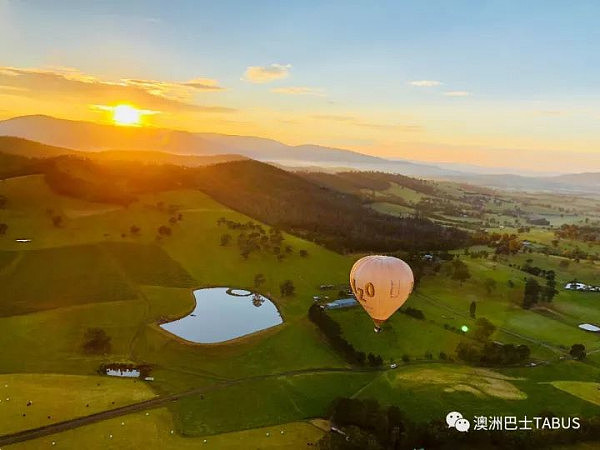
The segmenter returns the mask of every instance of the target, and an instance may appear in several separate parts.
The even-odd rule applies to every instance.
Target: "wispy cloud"
[[[431,87],[438,86],[444,83],[434,80],[413,80],[415,81],[410,81],[409,84],[416,87]]]
[[[356,120],[356,118],[351,116],[337,115],[328,115],[318,114],[316,115],[312,115],[311,117],[315,119],[326,120],[345,122]]]
[[[323,89],[301,86],[293,86],[291,87],[283,87],[271,89],[271,92],[279,94],[294,95],[304,95],[321,96],[325,95]]]
[[[115,104],[121,102],[128,102],[150,110],[177,112],[185,111],[202,112],[230,112],[234,110],[228,107],[197,104],[194,97],[199,91],[216,91],[224,89],[214,79],[196,79],[184,82],[136,79],[104,80],[71,68],[28,68],[0,67],[0,88],[18,90],[22,96],[33,98],[49,98],[54,101],[77,101],[87,104]]]
[[[423,130],[423,126],[415,124],[404,124],[382,123],[364,120],[355,116],[337,115],[312,115],[311,118],[319,120],[324,120],[345,123],[355,127],[367,128],[381,130],[394,130],[404,132],[419,132]]]
[[[226,89],[220,86],[217,80],[205,78],[196,78],[180,84],[185,86],[204,91],[218,91]]]
[[[448,91],[444,93],[444,96],[453,97],[464,97],[469,96],[472,94],[470,92],[466,91]]]
[[[266,83],[288,77],[292,66],[289,64],[285,65],[277,64],[272,64],[268,66],[250,66],[246,69],[243,80],[255,83]]]

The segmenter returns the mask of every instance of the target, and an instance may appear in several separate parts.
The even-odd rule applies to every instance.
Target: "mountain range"
[[[12,152],[26,156],[54,156],[75,151],[101,153],[103,157],[198,166],[213,162],[249,158],[296,170],[323,170],[327,171],[352,170],[364,170],[396,173],[416,177],[451,180],[504,189],[563,192],[600,192],[600,172],[546,176],[525,176],[512,173],[489,173],[490,169],[471,164],[465,165],[438,165],[378,157],[343,149],[314,145],[304,145],[292,146],[267,138],[209,133],[197,133],[179,130],[144,127],[127,127],[61,119],[43,115],[29,115],[0,121],[0,136],[13,136],[44,144],[44,147],[16,143]]]

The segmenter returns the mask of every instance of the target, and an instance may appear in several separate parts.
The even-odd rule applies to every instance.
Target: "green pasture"
[[[49,374],[21,374],[0,374],[0,435],[38,427],[87,415],[145,400],[151,398],[155,395],[146,383],[135,380],[110,377]]]
[[[6,448],[17,450],[35,448],[82,448],[93,450],[142,448],[151,450],[176,449],[219,449],[242,450],[277,449],[293,450],[306,447],[308,443],[315,443],[324,435],[324,431],[308,422],[298,422],[284,423],[268,427],[257,428],[203,437],[195,437],[183,436],[176,432],[170,411],[166,408],[157,409],[107,420],[71,430],[55,435],[36,439],[32,441],[12,445]]]

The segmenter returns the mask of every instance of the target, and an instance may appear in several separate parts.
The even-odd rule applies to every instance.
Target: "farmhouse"
[[[324,309],[338,309],[352,307],[358,304],[358,301],[354,298],[345,298],[347,299],[342,299],[336,300],[325,305],[324,304]]]
[[[583,283],[575,281],[571,281],[573,282],[570,282],[565,285],[565,289],[570,290],[582,291],[591,292],[600,292],[600,286],[587,285]]]
[[[597,326],[592,324],[586,323],[578,325],[579,328],[585,330],[585,331],[596,332],[600,332],[600,327]]]
[[[106,371],[106,375],[110,376],[125,377],[136,378],[140,377],[140,371],[136,369],[115,369],[107,368]]]

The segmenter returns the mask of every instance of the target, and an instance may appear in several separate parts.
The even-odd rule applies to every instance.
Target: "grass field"
[[[293,450],[306,447],[308,443],[316,443],[325,432],[308,422],[281,423],[280,425],[215,435],[204,438],[183,436],[175,432],[171,415],[168,409],[161,408],[144,413],[139,413],[105,421],[55,435],[5,447],[15,450],[37,448],[84,448],[92,450],[145,448],[170,449],[198,449],[196,448],[237,450],[280,449]]]
[[[592,281],[598,276],[600,265],[587,262],[561,264],[562,258],[533,253],[482,260],[461,256],[472,276],[462,283],[451,279],[445,267],[437,274],[425,276],[407,305],[424,311],[424,322],[400,313],[393,316],[378,336],[372,332],[372,321],[359,307],[330,313],[341,325],[345,338],[361,351],[383,355],[386,365],[409,354],[411,362],[383,372],[341,372],[322,369],[348,369],[348,365],[330,346],[306,315],[321,284],[347,285],[348,270],[359,255],[339,255],[291,235],[283,235],[293,251],[281,262],[271,253],[253,253],[245,260],[236,245],[235,233],[216,223],[221,217],[243,223],[251,219],[221,205],[200,192],[183,190],[143,196],[127,208],[83,202],[53,194],[39,176],[0,181],[0,193],[9,199],[6,209],[0,210],[0,221],[9,224],[8,234],[0,242],[0,377],[12,377],[9,387],[21,380],[21,391],[10,396],[18,401],[13,411],[0,404],[0,423],[13,430],[49,416],[63,416],[65,409],[37,415],[21,404],[29,382],[45,406],[67,397],[66,392],[78,393],[64,402],[74,414],[81,414],[79,401],[87,396],[99,407],[115,400],[100,391],[109,382],[120,403],[140,395],[171,393],[238,379],[236,384],[198,396],[186,398],[161,409],[95,424],[35,441],[43,449],[54,441],[67,447],[81,443],[81,448],[209,448],[304,448],[323,434],[312,425],[297,421],[326,416],[329,403],[338,396],[374,398],[385,404],[397,404],[412,420],[442,419],[448,410],[460,407],[464,414],[538,413],[546,407],[558,413],[592,415],[598,410],[592,387],[600,371],[600,354],[592,352],[586,363],[560,359],[573,343],[584,343],[590,352],[600,348],[597,336],[575,328],[580,320],[600,321],[600,309],[592,296],[562,290],[546,308],[526,311],[521,306],[525,278],[529,276],[516,268],[530,258],[535,266],[556,270],[559,284],[574,277]],[[226,286],[253,289],[256,274],[263,274],[267,281],[257,289],[275,301],[285,321],[283,325],[233,342],[205,346],[187,343],[158,328],[157,321],[180,317],[194,308],[193,287]],[[439,361],[440,351],[452,356],[458,342],[472,338],[446,329],[476,322],[469,315],[469,304],[477,303],[476,317],[486,317],[498,327],[493,339],[530,345],[534,359],[548,362],[540,366],[485,370]],[[155,381],[149,385],[92,376],[100,364],[113,361],[152,364]],[[81,342],[87,328],[103,328],[111,339],[111,351],[105,355],[84,355]],[[389,193],[416,202],[422,195],[393,185]],[[295,284],[295,295],[283,298],[278,287],[288,278]],[[65,218],[59,228],[52,225],[47,208]],[[173,234],[157,239],[157,228],[169,224]],[[231,244],[222,247],[219,236],[227,232],[235,234]],[[181,220],[170,224],[169,206],[183,216]],[[13,240],[24,236],[33,241],[20,245]],[[100,380],[101,386],[87,386],[88,380]],[[449,185],[457,197],[465,191]],[[139,233],[131,234],[132,225],[139,226]],[[425,361],[425,353],[432,353],[433,361]],[[307,250],[308,257],[301,257],[298,250]]]
[[[408,365],[402,372],[389,371],[381,375],[359,393],[359,398],[378,398],[384,404],[401,405],[402,409],[408,412],[413,420],[426,420],[437,417],[441,419],[451,410],[459,410],[467,417],[477,415],[499,415],[522,414],[535,415],[548,410],[557,414],[589,416],[597,410],[596,406],[588,402],[574,398],[546,383],[539,383],[535,377],[535,369],[531,369],[525,376],[506,375],[501,372],[492,370],[475,369],[453,364]]]
[[[381,355],[386,363],[393,361],[399,362],[404,354],[414,359],[424,359],[426,353],[430,353],[437,359],[441,351],[449,355],[453,354],[458,343],[465,338],[460,335],[444,329],[442,325],[427,320],[422,321],[400,313],[394,315],[383,327],[383,331],[380,335],[373,332],[373,323],[360,307],[356,307],[343,310],[334,310],[329,313],[342,326],[344,337],[356,347],[358,351],[369,352]]]
[[[407,216],[414,215],[415,211],[414,208],[387,202],[378,202],[370,204],[370,207],[379,212],[391,215],[402,217]]]
[[[124,300],[135,298],[135,290],[121,274],[115,265],[98,246],[91,245],[84,246],[62,247],[48,249],[23,251],[18,256],[18,262],[0,274],[0,296],[7,301],[0,302],[0,316],[7,316],[80,304]]]
[[[600,386],[598,382],[565,381],[555,381],[550,383],[555,387],[572,395],[594,404],[600,406]]]
[[[170,287],[192,287],[196,285],[196,281],[175,261],[160,247],[156,245],[144,244],[139,244],[124,242],[108,242],[102,245],[117,262],[121,269],[126,272],[127,276],[137,284]]]
[[[333,399],[342,396],[352,396],[373,378],[373,373],[316,373],[312,374],[282,376],[263,380],[249,381],[206,394],[202,398],[198,396],[189,397],[179,401],[173,409],[177,428],[183,435],[201,436],[298,420],[326,416],[328,407]]]
[[[155,395],[146,383],[129,379],[120,379],[108,377],[43,374],[9,374],[0,376],[0,435],[37,427],[78,417],[137,402],[151,398]]]

